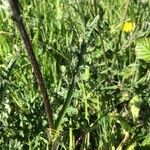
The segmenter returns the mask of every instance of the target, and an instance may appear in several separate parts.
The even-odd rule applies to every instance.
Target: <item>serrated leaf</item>
[[[85,42],[87,43],[93,31],[96,26],[99,19],[99,15],[97,15],[90,24],[87,25],[87,30],[85,34]]]
[[[135,49],[136,53],[137,59],[141,59],[147,62],[150,62],[150,38],[145,38],[143,39],[142,39],[138,41],[137,42]]]

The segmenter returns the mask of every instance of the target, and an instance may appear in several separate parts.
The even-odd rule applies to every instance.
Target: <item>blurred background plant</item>
[[[150,73],[149,67],[150,53],[150,2],[138,0],[136,1],[123,0],[113,1],[81,0],[53,0],[49,1],[27,0],[20,1],[23,19],[30,35],[35,52],[41,68],[54,112],[54,119],[57,120],[59,113],[63,106],[73,75],[79,57],[81,42],[86,41],[86,49],[75,80],[75,87],[69,107],[66,112],[66,116],[62,118],[61,129],[56,140],[58,149],[62,150],[67,149],[96,150],[115,149],[119,150],[124,149],[130,150],[137,149],[150,149],[150,143],[150,79],[149,81]],[[37,83],[18,32],[11,18],[7,5],[4,1],[0,0],[0,149],[48,149],[48,143],[47,120],[45,115],[43,101],[38,89]],[[127,22],[135,25],[134,30],[126,32],[123,27]]]

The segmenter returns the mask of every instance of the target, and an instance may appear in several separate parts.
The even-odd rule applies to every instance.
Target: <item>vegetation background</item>
[[[150,72],[149,68],[150,62],[150,0],[100,0],[31,0],[19,0],[23,19],[31,39],[33,47],[43,75],[54,112],[54,117],[55,123],[59,116],[68,92],[73,78],[75,79],[70,97],[69,108],[66,104],[65,114],[61,119],[60,127],[58,132],[51,131],[58,135],[55,140],[57,149],[62,150],[123,150],[150,149]],[[9,149],[16,150],[29,149],[34,150],[48,149],[50,139],[47,119],[44,108],[43,99],[38,89],[38,86],[32,68],[21,40],[20,35],[10,15],[10,11],[7,5],[6,1],[0,0],[0,149],[5,150]],[[84,52],[81,51],[83,42],[85,43]]]

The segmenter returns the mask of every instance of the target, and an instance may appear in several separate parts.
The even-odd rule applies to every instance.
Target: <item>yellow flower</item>
[[[135,28],[135,23],[134,22],[126,21],[123,26],[123,31],[128,32],[130,32],[134,30]]]

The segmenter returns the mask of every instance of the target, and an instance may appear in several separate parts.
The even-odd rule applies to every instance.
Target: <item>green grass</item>
[[[138,1],[120,0],[116,1],[108,0],[104,1],[88,0],[47,0],[40,1],[36,0],[23,0],[20,7],[22,12],[23,19],[31,39],[32,44],[42,72],[54,112],[55,129],[49,134],[47,118],[45,114],[43,99],[39,90],[34,74],[19,33],[13,21],[10,16],[10,12],[4,7],[0,11],[0,149],[14,149],[18,150],[27,149],[34,150],[49,149],[49,140],[55,140],[56,149],[62,150],[66,149],[73,150],[118,150],[125,149],[129,150],[144,149],[149,149],[150,145],[149,139],[150,137],[150,99],[149,61],[144,62],[148,59],[139,49],[139,45],[143,51],[145,47],[140,45],[140,41],[149,41],[150,31],[150,1]],[[127,33],[122,30],[122,26],[127,19],[135,23],[135,30]],[[149,55],[149,47],[147,47],[147,55]],[[2,0],[0,0],[0,8],[2,5]]]

